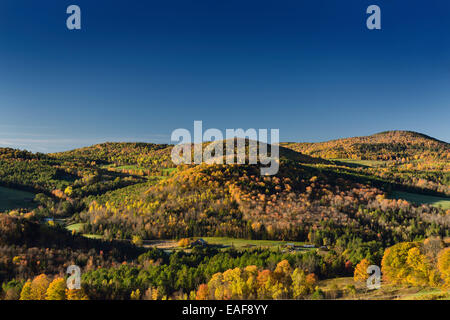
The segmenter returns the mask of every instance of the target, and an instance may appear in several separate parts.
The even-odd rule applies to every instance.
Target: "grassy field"
[[[74,224],[66,226],[66,229],[71,232],[74,231],[78,233],[82,232],[82,231],[84,224],[85,223],[77,223],[75,224]],[[102,237],[101,235],[91,234],[82,234],[83,237],[94,239],[101,239]]]
[[[136,165],[124,165],[115,167],[114,165],[110,164],[109,165],[105,165],[101,167],[105,169],[110,168],[112,168],[116,170],[145,170],[145,168],[140,167]]]
[[[0,187],[0,212],[10,210],[21,208],[29,208],[34,207],[34,203],[32,201],[35,195],[32,193],[15,189]]]
[[[119,170],[146,170],[149,168],[141,167],[140,167],[136,165],[129,165],[115,166],[112,164],[107,164],[100,167],[105,169],[110,168],[111,168]],[[171,173],[177,169],[178,168],[163,168],[162,171],[166,172]]]
[[[232,247],[239,249],[264,248],[273,249],[285,249],[285,244],[294,244],[295,246],[301,246],[306,243],[300,242],[284,241],[262,240],[251,240],[231,238],[221,237],[201,237],[202,239],[206,241],[209,246],[216,246],[224,249]],[[179,241],[174,239],[168,239],[166,240],[143,240],[143,247],[152,247],[168,251],[181,250],[190,251],[190,247],[186,248],[180,247],[178,244]],[[300,248],[296,247],[295,251],[304,251],[315,250],[315,248]],[[73,229],[82,228],[77,224],[67,227]],[[198,236],[194,240],[201,239]],[[90,236],[85,234],[82,236]],[[128,239],[123,241],[129,241]]]
[[[84,225],[84,223],[78,223],[70,225],[69,225],[65,228],[68,230],[72,232],[74,229],[75,231],[76,232],[80,232],[82,229]]]
[[[450,300],[450,291],[444,292],[442,290],[435,288],[420,288],[416,293],[408,294],[399,297],[399,300]]]
[[[386,161],[374,160],[362,160],[344,159],[329,159],[333,161],[339,162],[350,165],[352,167],[356,167],[360,166],[365,167],[376,167],[386,163]]]
[[[277,249],[284,246],[289,243],[299,247],[306,244],[303,242],[284,241],[264,240],[253,240],[219,237],[202,237],[209,245],[223,247],[223,248],[234,247],[238,249],[257,248],[256,247]],[[143,240],[143,247],[154,247],[159,249],[172,251],[173,250],[186,250],[186,248],[182,248],[178,246],[178,241],[173,239],[169,240]],[[66,226],[66,229],[72,232],[74,230],[78,233],[82,232],[84,223],[78,223]],[[102,235],[85,234],[81,234],[85,237],[92,238],[102,238]],[[314,248],[296,248],[297,251],[310,250]],[[199,239],[198,237],[193,239]],[[129,241],[128,239],[123,241]]]
[[[202,237],[206,242],[211,245],[217,245],[227,247],[233,246],[237,248],[260,247],[270,248],[274,248],[285,245],[291,243],[297,246],[300,246],[306,244],[303,242],[284,241],[264,240],[253,240],[241,239],[222,237]]]
[[[381,288],[376,290],[368,290],[364,282],[355,282],[352,277],[341,277],[339,278],[330,279],[319,281],[318,286],[323,290],[326,299],[341,299],[346,300],[350,299],[365,300],[411,300],[434,299],[450,299],[450,291],[444,292],[438,288],[416,287],[405,285],[395,285],[382,282],[381,284]],[[348,288],[354,286],[355,291],[351,292]]]
[[[403,199],[413,203],[420,204],[429,204],[433,206],[442,208],[443,209],[450,209],[450,198],[439,197],[419,194],[395,191],[390,196],[396,199]]]
[[[103,237],[101,235],[91,234],[83,234],[84,237],[92,239],[102,239]]]

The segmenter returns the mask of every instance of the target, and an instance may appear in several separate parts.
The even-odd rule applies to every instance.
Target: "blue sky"
[[[364,135],[394,129],[418,131],[450,142],[450,18],[450,1],[315,0],[269,1],[237,0],[97,1],[1,0],[0,5],[0,145],[43,152],[59,151],[106,141],[139,141],[169,143],[171,131],[180,127],[192,130],[194,120],[202,120],[204,128],[279,128],[281,141],[320,141],[342,137]],[[71,31],[66,28],[66,7],[71,4],[80,5],[82,13],[82,31]],[[365,10],[371,3],[381,6],[382,30],[367,31]]]

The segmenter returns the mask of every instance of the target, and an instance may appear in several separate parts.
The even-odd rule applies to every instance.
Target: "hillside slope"
[[[406,131],[387,131],[368,136],[347,138],[315,143],[283,143],[280,145],[312,156],[333,159],[387,160],[396,160],[404,158],[417,159],[435,159],[450,160],[450,144],[416,132]]]
[[[261,176],[258,167],[253,165],[210,165],[204,164],[180,170],[173,176],[137,194],[133,192],[125,196],[118,192],[107,194],[90,204],[89,210],[80,214],[81,220],[86,223],[84,232],[105,235],[109,238],[131,238],[136,235],[144,239],[167,239],[191,236],[227,236],[244,238],[310,241],[323,245],[342,237],[357,237],[367,240],[381,240],[386,243],[392,243],[396,240],[409,240],[419,236],[433,225],[434,229],[429,231],[444,234],[449,225],[449,216],[435,208],[427,207],[416,207],[405,201],[386,199],[384,190],[374,186],[382,184],[349,170],[326,165],[306,165],[282,159],[279,173],[274,176]]]
[[[164,167],[170,166],[170,152],[173,147],[165,144],[141,143],[109,142],[99,144],[64,152],[49,154],[53,157],[60,159],[74,159],[90,161],[94,161],[100,164],[131,165],[137,165],[143,167],[163,166]]]

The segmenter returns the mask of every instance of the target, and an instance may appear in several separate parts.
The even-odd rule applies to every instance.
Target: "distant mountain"
[[[0,159],[16,159],[21,160],[42,159],[47,157],[43,154],[38,153],[36,154],[32,153],[28,151],[15,149],[11,148],[6,148],[0,147]]]
[[[245,163],[248,163],[249,155],[255,156],[260,155],[260,156],[265,154],[269,157],[273,156],[271,152],[272,148],[272,145],[247,139],[239,138],[234,138],[234,150],[233,154],[237,155],[239,151],[237,145],[242,142],[245,146]],[[279,148],[279,156],[280,160],[289,160],[301,163],[308,164],[330,164],[330,162],[326,160],[309,156],[297,151],[282,146],[278,146]],[[223,150],[225,156],[227,152],[227,143],[231,140],[220,140],[222,141],[209,142],[203,143],[203,150],[208,149],[212,151],[217,144],[222,144]],[[256,147],[253,151],[250,145],[253,142]],[[268,151],[262,152],[259,148],[263,148]],[[224,156],[224,161],[225,164],[228,157]]]
[[[313,143],[282,143],[281,145],[287,148],[312,156],[331,159],[337,159],[341,158],[348,159],[373,160],[396,160],[404,158],[415,159],[450,159],[450,144],[417,132],[396,130],[398,131],[387,131],[368,136],[338,139],[325,142]]]
[[[175,166],[171,160],[171,153],[174,146],[165,144],[139,143],[108,142],[64,152],[50,154],[50,156],[61,159],[75,159],[91,161],[95,161],[99,163],[113,163],[117,165],[136,165],[146,167],[156,165],[162,165],[165,167]],[[328,163],[328,161],[306,155],[294,150],[280,146],[279,152],[280,158],[287,159],[303,163]],[[223,151],[226,155],[226,140],[215,142],[207,142],[203,143],[203,151],[212,144],[223,143]],[[246,153],[246,158],[248,163],[249,144],[249,140],[245,139]],[[235,154],[237,154],[237,141],[235,141]],[[191,150],[193,154],[194,148],[192,144]],[[270,154],[270,145],[267,146]]]
[[[165,167],[169,166],[171,150],[172,146],[165,144],[159,144],[135,142],[130,143],[126,142],[105,142],[107,143],[98,144],[91,146],[64,152],[50,154],[50,156],[61,159],[75,159],[91,161],[95,161],[99,163],[113,163],[117,165],[136,165],[148,167],[158,165]]]

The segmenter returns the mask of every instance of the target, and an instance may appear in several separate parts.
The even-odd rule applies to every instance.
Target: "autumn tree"
[[[293,298],[296,299],[302,298],[309,294],[309,287],[306,282],[306,276],[304,271],[298,268],[296,268],[293,272],[291,276],[292,282],[292,286]]]
[[[88,296],[86,294],[83,289],[66,289],[66,294],[67,300],[89,300]]]
[[[273,276],[271,271],[267,269],[261,271],[260,272],[259,270],[257,278],[258,288],[258,298],[261,299],[269,299],[271,298],[270,291],[271,279],[273,279]]]
[[[223,273],[223,277],[225,285],[225,288],[228,289],[231,295],[231,299],[241,299],[245,298],[243,296],[245,288],[245,281],[242,276],[243,276],[243,271],[239,268],[236,268],[227,270]]]
[[[209,296],[209,289],[207,284],[201,284],[198,289],[197,293],[196,294],[196,300],[208,300]]]
[[[20,296],[20,300],[34,300],[32,295],[31,282],[32,281],[27,281],[24,285],[21,291]]]
[[[432,268],[428,261],[426,256],[421,253],[419,247],[415,247],[408,250],[407,261],[406,259],[407,267],[411,270],[409,273],[406,280],[409,283],[416,286],[425,286],[431,282],[435,279],[432,276]]]
[[[46,299],[46,295],[47,289],[49,286],[50,282],[46,274],[42,274],[34,278],[31,284],[31,293],[34,301],[35,300],[44,300]]]
[[[312,287],[316,285],[318,281],[318,277],[313,273],[311,273],[306,276],[306,282],[308,286]]]
[[[431,262],[429,257],[423,253],[424,249],[422,244],[417,242],[403,242],[386,249],[382,261],[382,273],[386,280],[392,283],[407,283],[416,286],[423,286],[428,285],[433,286],[437,286],[439,281],[439,275],[437,270]]]
[[[277,265],[274,271],[274,276],[276,280],[280,282],[287,287],[290,286],[292,280],[291,277],[292,269],[288,261],[286,260],[281,260]]]
[[[213,295],[215,299],[220,300],[226,300],[231,298],[231,294],[225,293],[223,274],[219,272],[213,275],[208,283],[209,292]]]
[[[450,287],[450,248],[445,248],[445,249],[441,251],[438,257],[438,261],[437,266],[440,273],[441,277],[444,282],[443,287],[445,289],[449,289]]]
[[[190,245],[191,241],[189,238],[183,238],[178,241],[178,246],[181,247],[188,247]]]
[[[55,278],[50,284],[46,292],[46,300],[65,300],[66,298],[66,281],[62,278]]]
[[[132,243],[138,246],[142,246],[143,242],[143,240],[141,236],[137,235],[133,235],[132,238]]]
[[[140,300],[141,294],[140,290],[139,289],[135,289],[137,290],[132,291],[130,295],[130,299],[133,300]]]
[[[359,282],[363,282],[367,280],[369,276],[369,275],[367,272],[368,267],[370,266],[370,262],[366,259],[362,259],[356,266],[354,272],[354,281]]]
[[[418,246],[418,243],[408,242],[401,242],[385,250],[381,264],[383,277],[389,282],[394,283],[400,283],[405,282],[411,270],[409,269],[407,264],[408,252],[409,250]]]
[[[258,270],[257,266],[253,265],[252,265],[245,267],[244,272],[246,281],[245,284],[244,296],[248,299],[257,299],[258,283],[257,278],[258,274]]]

